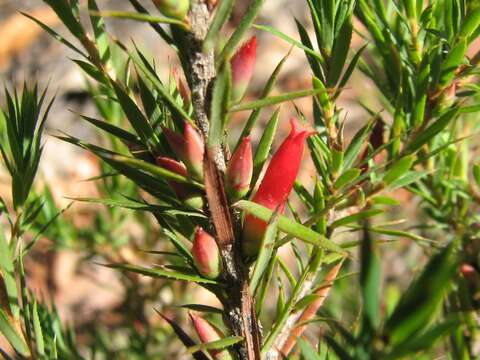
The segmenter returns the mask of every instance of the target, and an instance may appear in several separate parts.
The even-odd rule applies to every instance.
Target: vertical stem
[[[239,359],[260,360],[260,333],[256,319],[254,302],[249,290],[248,281],[248,268],[243,262],[238,244],[235,235],[235,226],[224,189],[223,172],[225,168],[225,161],[224,156],[207,148],[205,153],[204,166],[205,186],[210,216],[216,233],[216,238],[220,248],[224,265],[224,278],[226,286],[226,298],[224,302],[224,312],[227,324],[234,335],[244,337],[245,341],[235,345],[236,354]],[[203,42],[207,33],[210,17],[208,2],[204,0],[192,0],[189,17],[191,28],[190,32],[182,35],[177,32],[174,36],[180,39],[183,43],[180,55],[191,90],[195,119],[205,139],[208,135],[210,103],[210,90],[212,82],[216,75],[213,51],[202,52]]]

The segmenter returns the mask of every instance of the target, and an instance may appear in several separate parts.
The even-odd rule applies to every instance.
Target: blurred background
[[[154,306],[165,313],[178,311],[171,306],[179,302],[178,293],[215,305],[215,300],[197,288],[185,293],[182,284],[160,284],[154,288],[161,300],[149,305],[150,294],[141,291],[152,291],[147,280],[123,279],[116,271],[97,265],[111,260],[134,259],[151,244],[156,243],[158,235],[157,225],[148,217],[126,211],[119,213],[99,205],[76,202],[62,216],[61,223],[37,244],[28,259],[26,266],[30,286],[40,299],[54,300],[63,321],[74,324],[78,331],[80,342],[90,343],[100,327],[108,332],[124,325],[131,330],[115,333],[117,343],[122,343],[131,331],[138,333],[145,331],[145,322],[162,321],[153,311]],[[39,0],[0,0],[0,79],[8,88],[21,87],[23,81],[37,81],[40,88],[48,87],[49,96],[57,96],[47,124],[49,135],[64,133],[93,142],[103,142],[97,131],[80,118],[79,114],[100,118],[88,91],[88,84],[77,65],[71,61],[75,54],[49,36],[36,24],[24,16],[20,12],[29,14],[63,34],[67,34],[51,9]],[[72,198],[97,197],[100,191],[97,182],[87,180],[100,174],[100,164],[91,154],[48,135],[37,181],[39,192],[48,190],[50,212],[70,206]],[[173,53],[147,24],[126,20],[108,20],[107,25],[111,33],[129,47],[134,43],[155,57],[158,73],[167,76],[177,64]],[[251,100],[257,98],[275,66],[290,51],[290,45],[267,33],[256,32],[258,44],[256,71],[247,96]],[[367,121],[367,116],[360,105],[359,100],[379,110],[373,87],[361,74],[355,73],[342,96],[340,103],[347,117],[346,138]],[[307,7],[303,1],[271,0],[266,2],[258,22],[270,25],[297,39],[294,16],[312,30],[307,15]],[[409,241],[400,241],[393,250],[382,253],[387,285],[391,279],[396,279],[392,292],[399,292],[402,281],[406,284],[410,280],[409,273],[421,257],[421,250]],[[303,53],[294,48],[282,72],[274,94],[311,87],[311,75]],[[276,140],[278,145],[288,130],[288,117],[295,114],[295,106],[308,117],[311,113],[311,98],[305,98],[283,106],[280,125],[283,132]],[[350,276],[341,279],[329,302],[334,312],[336,303],[358,301],[350,296],[355,293],[349,286]],[[97,0],[101,10],[132,10],[126,2]],[[9,183],[0,166],[0,196],[8,201],[11,197]],[[228,27],[233,30],[249,2],[237,1],[238,5]],[[232,142],[239,136],[236,129],[249,114],[237,112],[232,120]],[[413,215],[410,210],[417,206],[412,200],[397,210],[396,219]],[[169,347],[165,358],[180,358],[181,344],[177,341]],[[308,184],[313,172],[309,171],[310,163],[306,161],[300,179]],[[352,42],[353,48],[358,48],[365,42],[357,35]],[[268,121],[274,108],[263,112],[261,121]],[[406,194],[398,192],[395,196],[405,200]],[[262,133],[259,125],[254,141]],[[165,341],[170,338],[163,334]]]

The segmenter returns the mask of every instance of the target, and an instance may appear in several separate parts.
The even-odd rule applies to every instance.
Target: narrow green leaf
[[[93,13],[98,13],[98,8],[97,4],[95,0],[88,0],[88,8],[90,12],[90,18],[92,25],[93,30],[95,37],[95,42],[98,48],[101,60],[105,63],[110,59],[109,41],[108,35],[105,27],[105,22],[102,17]]]
[[[216,13],[211,23],[203,44],[203,51],[206,53],[211,50],[212,50],[218,37],[218,35],[223,25],[228,19],[230,15],[233,8],[234,2],[233,0],[222,0],[218,6]]]
[[[0,226],[0,274],[3,279],[7,293],[8,297],[9,307],[8,311],[10,311],[15,319],[19,319],[20,309],[19,309],[17,285],[15,275],[15,269],[13,259],[13,254],[5,237],[4,230],[2,226]]]
[[[253,110],[259,108],[278,104],[284,102],[293,100],[299,98],[310,96],[324,92],[326,91],[322,89],[307,89],[305,90],[296,91],[276,96],[269,97],[248,103],[244,104],[235,105],[231,107],[230,112],[236,112],[248,110]]]
[[[189,347],[187,350],[189,353],[193,353],[200,350],[215,350],[224,349],[236,344],[244,340],[244,338],[240,336],[229,336],[231,337],[226,337],[222,339],[206,343],[203,343]]]
[[[367,209],[351,215],[342,218],[332,223],[331,226],[332,229],[347,225],[356,222],[375,216],[383,212],[383,210],[379,209]]]
[[[357,132],[353,137],[344,153],[343,170],[350,169],[353,164],[360,153],[360,149],[367,139],[370,134],[374,121],[368,121],[370,122],[359,130]]]
[[[425,171],[409,171],[403,176],[392,182],[389,186],[389,188],[393,190],[393,189],[402,188],[407,186],[419,180],[424,177],[429,173]]]
[[[464,21],[461,27],[460,32],[456,35],[460,38],[465,38],[467,39],[479,28],[480,24],[480,8],[477,8],[470,13]]]
[[[88,55],[87,55],[62,36],[46,25],[41,22],[37,19],[24,12],[20,12],[22,15],[30,19],[36,23],[45,31],[55,39],[63,44],[78,54],[87,59],[88,59]]]
[[[163,85],[158,77],[154,72],[152,68],[148,66],[142,59],[141,53],[137,50],[137,56],[133,56],[132,59],[133,61],[148,79],[159,93],[170,111],[175,114],[179,117],[194,124],[193,120],[191,118],[184,109],[181,104],[177,103],[175,99],[169,92],[167,88]]]
[[[142,22],[154,23],[158,23],[173,24],[179,26],[185,30],[188,30],[189,28],[188,24],[180,20],[174,18],[166,17],[152,16],[152,15],[135,12],[110,11],[109,11],[102,11],[98,12],[90,12],[94,15],[105,17],[111,17],[130,20]]]
[[[380,310],[380,289],[381,267],[379,258],[373,240],[366,228],[363,233],[364,234],[361,246],[361,262],[360,281],[363,303],[363,314],[365,330],[373,330],[377,328],[380,322],[379,312]]]
[[[459,111],[459,107],[454,107],[448,111],[444,114],[426,129],[413,138],[413,139],[407,146],[407,150],[411,153],[415,152],[420,149],[423,145],[427,143],[436,135],[446,128],[453,119],[458,115]]]
[[[472,170],[475,181],[478,187],[479,186],[480,188],[480,165],[477,163],[473,165],[473,169]]]
[[[81,39],[85,34],[83,27],[78,18],[78,14],[75,13],[75,7],[72,7],[72,3],[66,1],[48,0],[44,0],[55,12],[62,22],[68,29],[76,38]]]
[[[290,50],[281,60],[277,65],[272,73],[269,78],[263,90],[260,98],[263,99],[267,98],[271,91],[275,85],[278,77],[283,66],[289,56],[291,52]],[[261,113],[262,108],[257,108],[259,109],[254,110],[249,117],[240,137],[236,147],[237,148],[240,144],[242,138],[250,134],[258,119]]]
[[[189,274],[171,270],[166,270],[162,268],[147,268],[139,266],[128,264],[117,264],[105,264],[104,266],[111,268],[132,272],[144,275],[148,277],[169,279],[172,280],[179,280],[184,281],[201,283],[208,284],[218,284],[216,281],[197,276],[193,274]]]
[[[152,28],[157,32],[166,43],[174,47],[173,43],[174,43],[173,39],[170,36],[158,23],[149,23]],[[144,14],[148,15],[149,14],[147,10],[142,6],[138,0],[128,0],[138,13]]]
[[[305,308],[309,305],[316,301],[320,298],[320,295],[316,294],[308,294],[298,301],[295,305],[294,311],[299,311]]]
[[[45,354],[45,345],[44,341],[42,328],[40,320],[38,313],[37,303],[35,299],[33,306],[32,313],[32,317],[35,335],[35,338],[36,346],[38,354],[44,356]]]
[[[411,167],[415,160],[415,155],[409,155],[402,158],[397,161],[395,161],[385,174],[383,178],[383,182],[387,185],[391,184],[396,180],[405,175]]]
[[[334,188],[339,189],[340,189],[344,186],[354,181],[361,174],[361,170],[356,168],[353,168],[346,171],[341,175],[338,177],[334,184]]]
[[[340,78],[342,71],[344,67],[350,46],[353,29],[352,25],[351,20],[344,21],[344,23],[340,31],[339,36],[335,41],[334,48],[333,46],[332,56],[329,60],[329,69],[327,75],[327,87],[332,87],[336,85]]]
[[[263,309],[264,311],[266,307],[264,305],[266,297],[273,275],[277,262],[277,252],[275,248],[274,253],[270,259],[270,261],[266,269],[263,277],[260,284],[257,288],[257,291],[255,295],[256,300],[256,308],[257,318],[261,316]]]
[[[337,245],[322,235],[305,226],[294,221],[284,216],[279,216],[278,225],[278,229],[305,242],[327,249],[332,251],[344,253],[344,251]],[[235,207],[253,215],[266,222],[270,221],[273,213],[270,209],[250,201],[242,200],[232,205]]]
[[[112,85],[118,100],[130,123],[140,137],[147,143],[152,139],[157,139],[152,128],[151,125],[143,114],[138,107],[134,100],[127,94],[125,90],[120,84],[115,81],[110,82]]]
[[[272,27],[264,25],[254,25],[254,27],[260,30],[268,32],[286,41],[292,45],[305,51],[305,52],[321,61],[322,60],[323,60],[322,56],[316,52],[312,49],[303,45],[302,43],[294,39],[279,31]]]
[[[412,337],[428,325],[433,319],[434,314],[441,303],[443,297],[449,286],[451,278],[455,273],[457,266],[457,261],[455,257],[453,242],[451,243],[434,256],[433,256],[417,279],[414,281],[403,295],[395,309],[385,324],[385,330],[391,340],[392,345],[398,344]]]
[[[26,357],[30,357],[30,352],[28,347],[22,335],[18,333],[14,324],[13,323],[13,318],[9,317],[6,312],[2,309],[0,309],[0,331],[17,352]]]
[[[353,72],[356,67],[359,60],[363,52],[367,46],[369,44],[365,44],[357,51],[350,62],[349,66],[348,66],[343,75],[337,87],[340,90],[344,88],[351,76]]]
[[[402,343],[394,347],[390,353],[388,358],[396,359],[405,357],[409,355],[413,356],[417,353],[423,350],[431,349],[434,344],[443,337],[451,336],[457,328],[461,327],[462,322],[458,319],[449,319],[447,320],[435,325],[418,335],[410,337]]]
[[[219,314],[223,314],[223,310],[212,306],[197,304],[185,304],[180,306],[181,308],[185,308],[191,310],[193,310],[199,312],[208,313]]]
[[[218,57],[219,61],[216,61],[217,65],[223,65],[224,60],[229,60],[239,45],[244,35],[248,30],[254,21],[260,11],[263,4],[264,0],[254,0],[250,3],[246,12],[243,16],[240,23],[236,28],[234,32]]]
[[[84,115],[80,115],[82,118],[91,124],[103,130],[121,140],[128,145],[142,145],[142,143],[138,137],[131,133],[127,131],[108,122],[89,117]]]
[[[380,205],[397,206],[401,204],[399,201],[393,198],[387,196],[379,195],[370,199],[371,202],[376,205]]]
[[[128,165],[151,174],[158,176],[163,179],[167,180],[171,180],[176,182],[192,184],[199,188],[203,188],[203,184],[182,176],[178,174],[147,162],[142,160],[130,157],[119,155],[111,155],[110,159],[121,164]]]
[[[255,293],[258,286],[273,253],[274,253],[274,246],[277,235],[278,219],[278,212],[275,212],[271,218],[264,234],[262,241],[261,249],[259,254],[256,260],[253,272],[250,279],[250,286],[252,293]]]
[[[268,157],[271,149],[272,144],[274,140],[278,123],[280,109],[277,109],[272,116],[267,125],[260,140],[254,157],[253,164],[253,172],[251,184],[255,184]]]
[[[230,98],[231,84],[231,73],[230,64],[226,62],[221,69],[215,80],[212,93],[211,112],[208,138],[207,142],[209,147],[214,148],[218,147],[222,142],[224,130],[227,122],[228,110]]]
[[[298,338],[297,343],[303,356],[305,360],[322,360],[322,359],[311,344],[311,343],[306,340],[303,338]]]
[[[461,39],[451,50],[442,64],[441,69],[440,79],[439,81],[440,85],[445,86],[449,84],[453,79],[455,75],[456,70],[460,64],[464,61],[466,51],[468,46],[467,39]]]

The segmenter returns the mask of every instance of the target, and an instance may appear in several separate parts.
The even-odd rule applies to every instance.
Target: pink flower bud
[[[206,277],[206,278],[213,279],[217,278],[221,272],[222,266],[219,249],[215,239],[200,227],[196,227],[192,249],[192,253],[195,264],[199,273]]]
[[[190,0],[153,0],[153,2],[160,12],[169,17],[172,17],[181,20],[185,18],[188,12],[190,5]]]
[[[291,129],[290,133],[273,156],[266,170],[265,174],[257,191],[252,201],[264,206],[272,210],[278,209],[282,213],[286,201],[294,184],[301,162],[306,138],[316,132],[302,127],[295,118],[290,119]],[[249,256],[254,256],[258,254],[267,223],[259,219],[252,215],[247,215],[244,220],[242,246],[244,255]]]
[[[231,59],[232,79],[232,100],[236,102],[240,101],[243,97],[247,89],[249,83],[254,71],[256,59],[256,49],[257,45],[255,36],[254,36],[244,44]]]
[[[212,325],[206,320],[189,312],[189,315],[191,319],[196,331],[199,338],[202,343],[206,343],[216,341],[222,339],[224,336],[221,331]],[[233,360],[232,356],[228,350],[215,350],[213,349],[208,351],[212,356],[214,358],[218,360]]]
[[[157,165],[165,169],[175,173],[187,177],[187,171],[184,165],[180,163],[173,159],[166,157],[157,157],[156,160]],[[188,193],[188,189],[182,184],[174,181],[168,181],[169,184],[177,196],[178,198],[182,199],[186,197]]]
[[[463,276],[464,278],[469,279],[474,279],[476,275],[476,271],[475,268],[471,265],[467,263],[463,263],[460,267],[460,272]]]
[[[252,149],[250,137],[246,136],[242,140],[241,144],[232,156],[228,164],[226,174],[226,189],[231,201],[235,201],[245,196],[250,188],[250,184],[253,171]]]
[[[167,141],[174,152],[185,164],[188,170],[188,174],[193,177],[200,180],[203,179],[203,167],[204,145],[203,141],[198,132],[187,122],[184,124],[184,131],[183,136],[165,127],[163,129]]]
[[[168,181],[170,186],[178,198],[191,207],[199,209],[203,208],[203,199],[201,195],[189,186],[185,184],[174,181]],[[187,175],[187,171],[184,165],[177,161],[173,159],[166,157],[160,157],[162,156],[156,158],[157,165],[165,169],[186,177]]]
[[[190,174],[194,177],[198,179],[203,179],[203,168],[204,148],[204,144],[202,139],[199,134],[190,124],[191,123],[186,122],[184,128],[185,150],[185,163],[188,169]]]

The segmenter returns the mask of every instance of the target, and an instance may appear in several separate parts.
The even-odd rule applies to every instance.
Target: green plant
[[[451,359],[475,358],[477,293],[479,281],[478,239],[480,168],[474,164],[478,89],[477,66],[480,54],[467,52],[480,32],[480,3],[460,0],[419,1],[337,0],[306,0],[314,33],[295,18],[299,39],[255,22],[264,1],[253,0],[225,45],[218,36],[235,6],[235,1],[155,1],[163,16],[149,13],[137,0],[129,0],[136,12],[101,11],[94,0],[84,10],[75,0],[45,0],[64,24],[72,40],[27,15],[79,56],[74,61],[84,72],[101,119],[81,116],[105,136],[98,146],[66,134],[57,137],[93,153],[102,163],[100,198],[74,199],[109,206],[107,214],[98,214],[98,228],[86,235],[64,223],[47,190],[28,201],[41,152],[41,133],[46,116],[38,120],[44,96],[26,87],[21,97],[6,95],[6,109],[1,112],[8,146],[2,146],[2,157],[12,179],[13,210],[2,209],[12,228],[9,242],[0,236],[2,281],[0,330],[21,358],[116,358],[116,343],[101,335],[86,345],[76,343],[72,333],[58,325],[58,316],[40,303],[28,292],[21,259],[36,242],[25,243],[20,238],[31,229],[61,239],[67,227],[74,237],[89,239],[84,245],[60,243],[102,258],[104,265],[119,270],[126,293],[124,332],[135,334],[135,319],[145,326],[120,352],[128,358],[160,358],[173,330],[195,359],[269,359],[291,358],[318,359],[361,359],[432,358],[442,351]],[[280,38],[305,53],[312,75],[312,88],[271,96],[288,54],[272,72],[257,101],[242,101],[252,75],[256,54],[263,44],[254,37],[242,45],[252,28]],[[146,22],[176,53],[186,79],[157,73],[154,61],[135,45],[130,47],[108,35],[105,16]],[[188,310],[203,313],[213,324],[191,312],[199,343],[181,321],[160,313],[172,330],[154,325],[145,309],[160,305],[157,292],[176,281],[204,288],[217,298],[221,309],[189,298],[187,289],[180,290],[181,316]],[[396,299],[382,288],[384,268],[380,260],[383,249],[403,238],[423,251],[426,262],[417,266],[415,277]],[[250,139],[264,109],[304,97],[312,98],[312,121],[297,107],[290,134],[277,149],[272,150],[282,112],[277,108],[254,149]],[[366,119],[350,139],[344,134],[353,127],[339,102],[348,87],[357,87],[372,86],[374,96],[357,95]],[[124,238],[120,241],[110,234],[118,224],[134,218],[148,229],[158,226],[159,237],[146,238],[139,247]],[[406,204],[393,198],[401,190],[420,201],[415,225],[400,228],[395,208]],[[296,179],[306,146],[315,171],[312,181],[303,183]],[[247,112],[239,140],[233,142],[229,120],[234,112]],[[139,261],[129,262],[118,249],[126,243]],[[322,336],[310,342],[304,331],[321,328]],[[353,35],[366,41],[358,50],[350,51]],[[347,272],[355,268],[357,249],[360,256],[359,275]],[[287,247],[292,261],[285,261],[279,250]],[[139,274],[153,279],[146,285],[139,280]],[[15,279],[20,278],[22,295],[17,294]],[[341,296],[353,298],[349,305],[342,304]],[[91,18],[88,26],[80,15],[84,12]],[[323,304],[328,295],[338,302]],[[273,305],[268,293],[277,295]],[[153,226],[146,213],[156,220]]]

